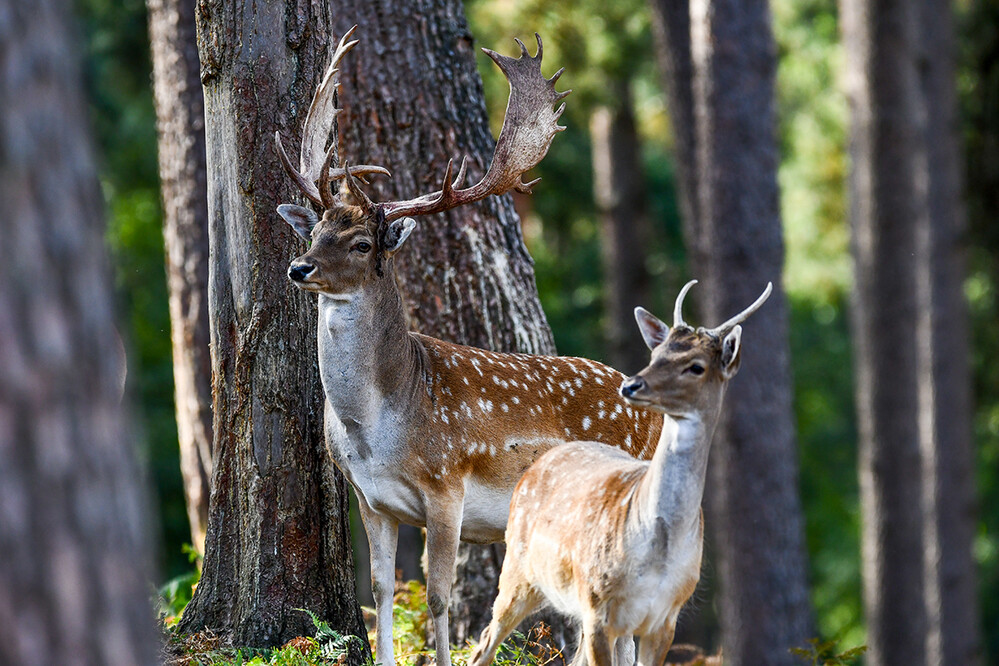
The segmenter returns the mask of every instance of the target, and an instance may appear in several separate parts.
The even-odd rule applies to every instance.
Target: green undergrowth
[[[355,636],[340,634],[309,609],[295,609],[308,615],[315,628],[315,635],[295,638],[279,648],[234,647],[225,644],[222,638],[209,631],[186,635],[178,634],[175,629],[198,581],[199,571],[195,570],[170,580],[158,592],[156,603],[160,622],[166,636],[163,661],[165,666],[347,666],[350,646],[363,640]],[[434,652],[427,647],[426,638],[429,619],[424,586],[417,581],[398,582],[394,602],[393,620],[396,660],[401,666],[419,666],[433,662]],[[494,663],[498,666],[549,666],[563,661],[561,653],[547,641],[550,633],[546,625],[539,623],[526,635],[516,632],[499,649]],[[475,645],[452,646],[451,656],[455,666],[466,666]],[[369,626],[374,624],[374,611],[366,608],[365,617]],[[374,630],[372,625],[368,637],[374,646]],[[367,666],[375,666],[378,662],[376,653]]]
[[[823,642],[816,638],[808,639],[808,648],[792,648],[791,652],[803,660],[803,662],[812,666],[848,666],[855,663],[867,650],[867,646],[863,645],[848,649],[842,652],[837,652],[837,646],[835,641]]]
[[[295,609],[309,616],[315,628],[315,635],[295,638],[279,648],[236,647],[225,645],[223,640],[209,631],[180,636],[174,629],[191,597],[198,580],[198,569],[169,581],[158,592],[157,607],[166,638],[164,666],[347,666],[350,646],[363,640],[355,636],[340,634],[309,609]],[[397,582],[393,608],[394,647],[397,663],[403,666],[420,666],[434,662],[434,651],[428,648],[426,640],[429,620],[425,587],[418,581]],[[551,645],[549,628],[543,623],[538,623],[526,634],[515,632],[498,650],[494,662],[495,666],[554,666],[565,662],[560,651]],[[818,639],[809,639],[807,647],[790,649],[805,664],[816,666],[848,666],[855,663],[867,649],[865,645],[839,652],[835,641],[824,642]],[[462,646],[452,646],[451,658],[455,666],[467,666],[474,648],[473,643]],[[721,665],[721,656],[706,657],[702,654],[692,660],[682,658],[682,666]],[[374,609],[364,608],[365,620],[369,627],[368,640],[374,646]],[[378,662],[376,653],[366,666],[375,666]]]

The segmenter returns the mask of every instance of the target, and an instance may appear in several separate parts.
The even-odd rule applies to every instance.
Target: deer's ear
[[[642,307],[636,307],[634,312],[636,320],[643,338],[650,350],[654,350],[659,345],[668,337],[670,331],[670,327]]]
[[[292,204],[282,204],[278,206],[277,211],[286,222],[301,236],[307,240],[311,238],[312,229],[318,224],[319,220],[318,216],[313,210]]]
[[[391,255],[397,252],[412,232],[416,225],[416,221],[410,217],[406,217],[392,222],[386,230],[384,237],[384,245],[383,249],[386,254]]]
[[[741,336],[742,330],[741,326],[737,325],[725,337],[722,344],[721,367],[722,373],[726,380],[731,379],[737,372],[741,363]]]

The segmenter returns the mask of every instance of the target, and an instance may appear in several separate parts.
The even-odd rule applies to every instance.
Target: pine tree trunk
[[[106,259],[101,197],[89,138],[76,37],[70,27],[71,3],[49,0],[30,3],[0,0],[0,249],[0,553],[0,663],[33,666],[56,664],[151,664],[157,661],[156,635],[148,597],[150,558],[147,500],[120,398],[119,343],[113,321],[111,285]]]
[[[701,218],[698,196],[698,157],[694,102],[694,72],[691,50],[690,0],[649,0],[659,66],[664,78],[669,113],[673,131],[675,172],[677,176],[677,191],[681,208],[689,264],[693,268],[702,264],[707,250],[700,239],[699,222]]]
[[[355,23],[360,25],[356,36],[362,40],[344,63],[340,101],[345,111],[340,117],[341,142],[347,158],[354,163],[380,164],[392,170],[392,180],[378,179],[370,189],[376,200],[412,197],[439,189],[447,160],[469,154],[468,183],[480,178],[489,162],[495,142],[489,128],[480,78],[475,66],[475,52],[461,3],[456,0],[380,0],[372,2],[339,2],[334,32],[341,33]],[[494,350],[554,354],[553,340],[538,299],[532,261],[524,245],[520,223],[509,195],[423,219],[396,259],[396,271],[414,330],[452,341]],[[462,545],[450,613],[452,642],[459,644],[478,636],[487,623],[497,587],[501,547]],[[514,55],[517,46],[511,43],[487,46]],[[559,65],[551,63],[543,70],[552,75]]]
[[[753,302],[769,280],[775,283],[775,294],[747,324],[740,376],[730,385],[726,409],[716,434],[712,470],[712,514],[720,581],[719,605],[726,664],[742,665],[798,663],[788,650],[814,634],[809,602],[793,416],[786,300],[780,286],[784,256],[777,179],[778,154],[775,132],[774,87],[776,56],[767,1],[708,0],[694,4],[691,14],[691,51],[694,75],[693,94],[696,126],[698,207],[697,242],[710,249],[697,263],[705,284],[704,322],[714,326]]]
[[[971,430],[970,383],[967,313],[963,292],[965,273],[965,216],[961,195],[961,153],[957,132],[953,5],[945,0],[920,1],[920,50],[914,54],[920,64],[921,92],[924,97],[926,156],[923,179],[926,199],[917,234],[918,370],[920,444],[923,468],[925,600],[928,626],[926,651],[928,664],[981,664],[975,568],[972,551],[975,528],[975,492]]]
[[[917,354],[916,241],[923,196],[917,190],[917,163],[925,160],[920,116],[921,102],[914,52],[918,38],[917,5],[900,1],[842,0],[842,15],[852,120],[850,192],[855,280],[853,332],[858,409],[864,588],[870,664],[926,664],[925,640],[927,625],[924,604],[920,449]]]
[[[314,631],[310,620],[295,608],[308,608],[342,632],[366,636],[355,597],[349,535],[346,484],[333,467],[323,442],[323,400],[316,361],[316,307],[313,299],[290,284],[285,274],[289,259],[301,254],[305,246],[274,213],[277,204],[300,200],[276,159],[273,136],[280,129],[286,137],[299,131],[335,40],[329,30],[332,10],[325,1],[306,5],[222,3],[197,5],[198,42],[205,99],[210,257],[209,284],[214,405],[214,477],[202,579],[180,625],[183,632],[209,628],[242,645],[271,646]]]
[[[204,108],[195,30],[195,0],[147,0],[159,140],[158,151],[163,207],[167,278],[169,293],[177,426],[181,465],[192,543],[199,553],[204,553],[212,470],[211,363],[209,348],[210,337],[207,298],[209,244],[208,239],[207,182],[205,159]]]
[[[648,353],[636,326],[633,313],[636,306],[649,304],[649,275],[646,266],[646,248],[648,233],[648,221],[646,213],[646,197],[638,134],[635,125],[628,82],[621,82],[614,97],[618,102],[615,108],[599,107],[591,117],[590,130],[593,149],[594,197],[601,215],[601,247],[603,255],[605,306],[605,330],[610,364],[629,375],[641,370],[648,362]]]

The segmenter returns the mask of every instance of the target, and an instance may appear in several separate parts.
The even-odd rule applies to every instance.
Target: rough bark
[[[212,473],[211,362],[209,348],[210,337],[206,288],[208,281],[208,217],[203,95],[201,86],[195,24],[195,0],[147,0],[158,133],[158,151],[162,198],[167,280],[169,296],[177,426],[181,468],[192,541],[196,550],[203,555]]]
[[[846,48],[848,92],[852,117],[850,193],[855,282],[853,329],[859,431],[859,466],[863,525],[862,538],[865,611],[868,625],[868,661],[873,665],[893,663],[925,664],[928,625],[924,605],[920,436],[917,343],[917,232],[923,224],[925,195],[918,181],[919,164],[926,162],[919,75],[914,57],[919,38],[918,5],[909,2],[846,0],[842,1],[842,26]]]
[[[447,159],[470,155],[468,183],[482,176],[496,143],[490,132],[473,45],[460,1],[442,0],[351,2],[339,1],[333,29],[339,34],[357,22],[360,42],[344,66],[340,121],[341,143],[350,162],[384,165],[393,172],[392,180],[378,179],[370,190],[377,200],[407,198],[439,189]],[[537,296],[532,262],[523,243],[521,226],[509,194],[436,216],[423,218],[396,260],[396,270],[413,329],[443,339],[495,350],[552,354],[556,349]],[[500,564],[498,547],[461,545],[458,572],[453,592],[450,623],[453,643],[477,637],[486,624],[496,589]],[[509,44],[487,45],[510,55],[517,52],[512,39]],[[559,67],[553,63],[543,69],[550,75]]]
[[[797,457],[792,408],[786,299],[780,286],[784,255],[777,180],[778,153],[775,132],[774,87],[776,56],[767,1],[701,0],[691,4],[691,47],[697,154],[697,241],[711,250],[697,262],[705,284],[704,322],[714,326],[752,302],[769,280],[775,283],[775,294],[747,324],[740,376],[730,385],[726,410],[716,434],[711,503],[720,582],[719,606],[726,664],[794,664],[797,659],[787,651],[814,634],[808,597],[802,515],[798,494]]]
[[[635,125],[628,82],[623,82],[618,86],[615,96],[616,106],[598,108],[591,117],[590,132],[593,149],[594,197],[601,216],[601,245],[604,273],[604,296],[605,304],[604,327],[610,364],[629,375],[647,366],[648,353],[636,326],[633,313],[636,306],[649,304],[649,275],[646,266],[646,245],[648,234],[645,191],[639,140]]]
[[[924,518],[923,528],[925,604],[928,624],[926,651],[928,664],[981,664],[975,567],[972,551],[975,528],[975,501],[971,425],[968,325],[963,289],[965,273],[965,213],[962,201],[961,153],[957,131],[954,29],[953,6],[945,0],[922,0],[920,4],[920,50],[915,54],[924,102],[926,161],[922,163],[925,201],[917,232],[918,368],[920,448],[922,453]]]
[[[341,632],[366,636],[354,592],[345,481],[333,468],[322,439],[323,401],[316,361],[316,308],[312,298],[292,286],[285,276],[288,259],[303,253],[303,244],[274,213],[277,204],[300,200],[279,165],[272,138],[279,128],[286,136],[299,132],[312,95],[331,53],[330,4],[317,2],[293,5],[266,3],[200,3],[197,12],[198,41],[205,100],[210,255],[209,286],[214,405],[214,477],[202,579],[180,625],[184,632],[208,627],[242,645],[275,645],[313,630],[309,619],[295,608],[309,608]]]
[[[52,0],[29,3],[1,0],[0,11],[0,210],[0,374],[0,597],[0,662],[7,664],[152,664],[157,660],[156,634],[148,600],[150,565],[147,502],[120,398],[119,342],[113,323],[111,286],[103,238],[102,205],[85,113],[77,44],[69,26],[70,3]]]

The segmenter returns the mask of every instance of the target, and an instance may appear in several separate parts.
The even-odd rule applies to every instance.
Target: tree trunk
[[[917,665],[927,663],[925,647],[927,627],[923,593],[923,547],[921,536],[920,448],[917,357],[916,241],[925,193],[917,191],[917,162],[925,162],[918,71],[913,57],[918,39],[918,5],[906,2],[842,0],[842,15],[852,120],[850,192],[855,280],[853,332],[860,440],[859,463],[861,498],[864,523],[862,535],[865,608],[868,626],[868,660],[872,665],[901,663]]]
[[[118,338],[113,323],[111,287],[104,244],[101,199],[88,131],[76,40],[70,28],[70,3],[50,0],[28,3],[0,0],[0,210],[0,386],[0,621],[0,663],[30,666],[54,664],[149,664],[157,662],[156,634],[148,599],[150,564],[147,501],[120,399]]]
[[[598,107],[591,118],[590,131],[593,149],[594,197],[601,216],[605,303],[605,335],[607,340],[610,364],[630,375],[642,369],[648,362],[648,354],[636,326],[633,313],[636,306],[649,304],[649,277],[645,262],[648,231],[645,191],[639,140],[635,125],[628,82],[621,82],[616,91],[617,107]]]
[[[667,101],[673,132],[675,170],[689,263],[692,268],[702,264],[707,250],[700,239],[699,224],[701,218],[698,192],[697,137],[694,111],[694,72],[691,50],[690,0],[649,0],[659,66],[664,78]]]
[[[780,286],[784,256],[777,179],[778,154],[775,133],[774,90],[776,59],[767,1],[707,0],[695,3],[691,15],[691,51],[694,75],[693,94],[696,124],[698,237],[694,242],[711,249],[697,263],[706,284],[704,322],[715,326],[753,301],[769,280],[777,287],[769,302],[747,323],[741,375],[729,388],[728,406],[717,431],[713,470],[712,512],[720,578],[719,604],[726,663],[738,665],[798,663],[788,650],[813,635],[803,537],[803,520],[798,494],[797,459],[793,417],[786,299]]]
[[[310,620],[295,608],[309,608],[341,632],[366,636],[354,592],[345,482],[334,469],[323,442],[323,400],[316,361],[316,308],[312,298],[292,286],[285,276],[288,259],[301,254],[304,245],[274,212],[279,203],[299,200],[278,162],[273,144],[275,131],[298,133],[335,41],[330,31],[330,5],[324,1],[305,5],[222,3],[197,5],[198,42],[205,99],[210,256],[209,285],[215,428],[213,487],[202,579],[180,625],[183,632],[210,628],[240,645],[274,645],[313,631]]]
[[[201,86],[195,24],[195,0],[147,0],[158,130],[158,150],[164,220],[164,232],[171,327],[177,425],[181,465],[192,543],[199,553],[204,553],[212,470],[211,365],[209,346],[210,337],[207,298],[209,248],[203,94]]]
[[[945,0],[923,0],[920,4],[920,50],[915,54],[924,99],[926,159],[920,166],[926,199],[917,232],[918,370],[920,445],[923,469],[925,600],[928,626],[926,651],[928,664],[981,664],[975,565],[971,552],[975,529],[975,491],[971,432],[970,383],[967,313],[963,292],[965,273],[965,216],[961,196],[961,154],[957,133],[955,60],[953,6]]]
[[[471,37],[459,0],[441,0],[353,2],[339,2],[334,32],[341,33],[355,23],[360,25],[357,35],[361,42],[344,64],[340,134],[346,157],[352,162],[384,165],[394,173],[391,180],[378,179],[371,190],[377,200],[411,197],[439,189],[448,158],[470,155],[467,183],[476,181],[485,171],[495,143],[490,131]],[[554,354],[554,343],[537,295],[532,262],[523,243],[521,226],[509,194],[422,220],[396,259],[396,270],[413,329],[443,339],[493,350]],[[487,623],[497,586],[501,547],[461,545],[450,614],[452,641],[458,644],[478,636]],[[488,45],[507,54],[517,52],[513,40],[507,45]],[[559,66],[552,62],[544,71],[551,75]]]

